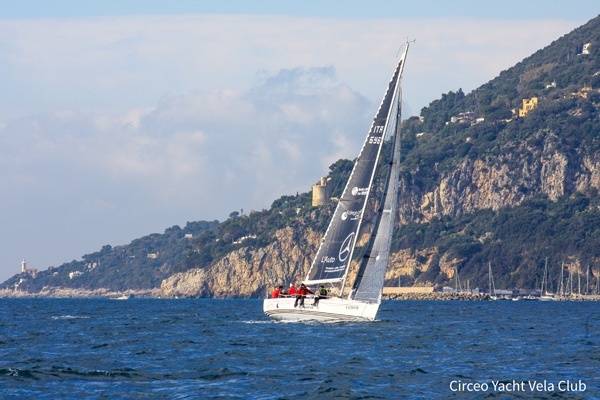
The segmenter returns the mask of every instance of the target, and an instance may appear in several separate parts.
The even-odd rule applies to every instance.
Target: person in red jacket
[[[296,308],[299,304],[302,308],[304,305],[304,300],[307,294],[313,294],[315,293],[310,290],[302,283],[296,294],[296,300],[294,306]]]
[[[281,284],[280,286],[276,287],[272,294],[272,298],[278,298],[280,294],[282,288]]]
[[[296,295],[297,291],[296,292],[296,287],[291,283],[290,282],[290,287],[288,293],[290,295]]]

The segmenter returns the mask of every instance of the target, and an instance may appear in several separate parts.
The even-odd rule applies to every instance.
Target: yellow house
[[[536,107],[538,103],[538,97],[534,97],[530,99],[523,99],[523,108],[519,109],[519,117],[523,117],[527,115],[528,112],[532,110]]]

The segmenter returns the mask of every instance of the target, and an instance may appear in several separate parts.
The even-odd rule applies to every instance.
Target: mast
[[[401,81],[406,57],[409,47],[409,42],[406,42],[404,51],[398,64],[394,85],[394,90],[389,117],[385,124],[385,130],[392,140],[392,145],[386,177],[384,183],[384,191],[377,209],[375,223],[370,238],[359,266],[357,274],[348,298],[358,300],[372,302],[380,302],[393,234],[398,196],[400,146],[401,108],[402,104]],[[342,291],[346,284],[348,270],[343,280]]]
[[[560,282],[559,289],[559,296],[563,296],[563,291],[564,289],[563,284],[564,266],[564,260],[561,264]]]
[[[496,296],[495,291],[495,286],[493,278],[491,266],[491,262],[488,262],[488,266],[489,274],[488,272],[489,278],[489,285],[490,293],[492,293],[492,296]]]
[[[588,265],[586,275],[586,286],[585,295],[588,295],[589,293],[589,269],[590,267],[588,263]]]
[[[569,267],[569,273],[570,289],[569,287],[570,292],[569,295],[573,296],[573,277],[572,264],[570,264]]]
[[[544,271],[542,281],[540,297],[546,295],[547,291],[547,256],[545,260],[545,264]]]
[[[488,265],[488,272],[489,284],[488,286],[491,294],[492,291],[491,276],[491,262],[489,262]]]

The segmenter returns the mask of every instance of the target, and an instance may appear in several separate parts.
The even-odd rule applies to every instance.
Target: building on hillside
[[[83,274],[83,272],[79,271],[74,271],[69,273],[69,278],[72,279],[76,277],[82,276]]]
[[[96,268],[99,264],[98,262],[90,262],[92,263],[87,263],[86,266],[88,269],[88,270],[92,270]]]
[[[37,275],[38,271],[38,269],[31,268],[27,268],[26,265],[26,261],[23,259],[21,263],[21,273],[23,274],[27,274],[33,277],[34,277]]]
[[[527,115],[528,112],[532,110],[536,107],[538,103],[538,97],[534,97],[530,99],[523,99],[523,108],[519,109],[519,117],[523,117]]]
[[[312,187],[312,206],[318,206],[326,204],[330,200],[332,192],[332,187],[331,178],[327,178],[323,177],[316,183]]]
[[[472,111],[468,111],[466,112],[462,112],[460,113],[456,116],[451,117],[450,123],[470,123],[472,124],[475,123],[477,119],[477,115],[473,112]]]
[[[243,236],[240,238],[234,241],[233,240],[233,244],[239,244],[246,240],[251,239],[256,239],[257,236],[255,235],[246,235],[248,236]]]
[[[590,53],[590,51],[591,43],[587,43],[583,45],[582,52],[578,55],[589,55]]]

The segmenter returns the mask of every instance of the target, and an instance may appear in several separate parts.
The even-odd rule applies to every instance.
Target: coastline
[[[34,293],[24,292],[5,289],[0,290],[0,298],[88,298],[104,298],[113,299],[134,297],[137,298],[156,298],[160,297],[160,289],[127,290],[123,291],[114,291],[104,288],[92,290],[84,289],[77,289],[54,287],[45,287],[40,292]]]
[[[130,298],[162,298],[160,288],[136,290],[115,291],[103,288],[93,290],[52,287],[46,287],[41,292],[32,293],[17,291],[6,289],[0,289],[0,298],[78,298],[82,299],[89,298],[121,299]],[[443,301],[491,301],[489,294],[479,293],[470,293],[417,292],[413,293],[384,293],[381,300],[388,301],[420,300]],[[600,295],[572,295],[572,296],[553,299],[553,301],[600,301]],[[503,299],[507,302],[511,299]]]

